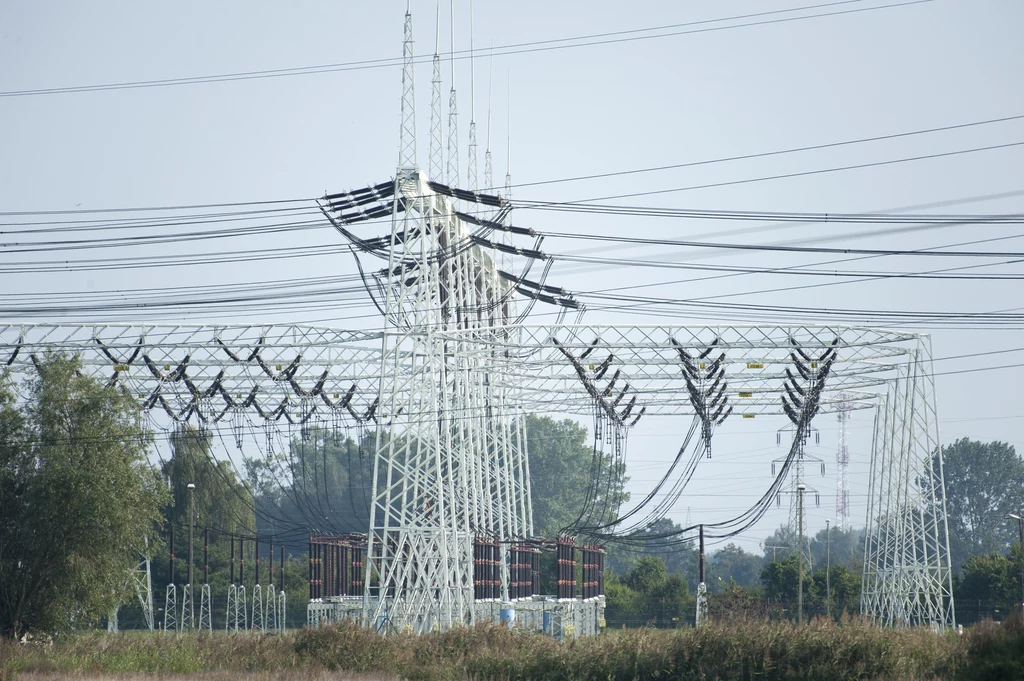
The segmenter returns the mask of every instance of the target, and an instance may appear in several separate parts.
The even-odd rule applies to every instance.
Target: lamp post
[[[830,519],[825,519],[826,527],[827,548],[826,553],[826,600],[827,614],[831,617],[830,596]]]
[[[195,488],[195,483],[188,483],[187,487],[189,500],[188,504],[189,510],[189,534],[187,582],[190,596],[193,594],[193,544],[194,522],[194,511],[193,492]],[[190,598],[190,615],[189,624],[191,625],[194,621],[194,598]]]
[[[1022,597],[1022,611],[1024,611],[1024,517],[1013,514],[1007,514],[1008,518],[1017,520],[1019,529],[1021,546],[1021,555],[1020,574]]]
[[[802,483],[797,485],[798,499],[798,623],[802,623],[803,619],[803,496],[806,486]]]

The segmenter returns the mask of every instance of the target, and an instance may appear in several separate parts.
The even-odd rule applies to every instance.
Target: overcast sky
[[[509,124],[514,199],[564,202],[661,191],[603,203],[681,208],[797,212],[1024,213],[1024,118],[804,152],[577,181],[556,180],[706,161],[1024,116],[1024,5],[1016,0],[860,0],[849,2],[492,2],[475,2],[476,117],[483,154],[490,100],[495,176],[505,178]],[[0,212],[166,206],[311,198],[392,178],[398,156],[401,35],[405,2],[247,2],[5,2],[0,12]],[[693,283],[703,273],[562,263],[553,267],[550,282],[581,292],[629,286],[639,295],[807,308],[806,322],[817,321],[817,310],[840,308],[975,313],[1024,309],[1020,281],[862,280],[753,275]],[[548,232],[861,248],[929,249],[999,238],[960,249],[1024,252],[1019,225],[976,225],[897,231],[886,225],[772,224],[587,215],[519,209],[514,222]],[[1024,408],[1017,387],[1024,377],[1024,351],[936,362],[941,439],[1004,440],[1024,452]],[[40,274],[0,273],[0,290],[13,294],[46,293],[55,301],[70,293],[151,288],[194,285],[217,286],[352,273],[351,260],[336,254],[247,264]],[[729,423],[692,494],[672,513],[675,520],[712,521],[752,503],[769,481],[779,422]],[[548,239],[545,251],[748,267],[787,267],[837,259],[824,256],[615,245]],[[377,323],[365,308],[218,312],[199,306],[172,316],[185,321],[301,322],[370,328]],[[1024,348],[1020,325],[1000,329],[924,324],[911,329],[931,333],[937,358]],[[663,418],[632,439],[628,463],[635,495],[656,479],[686,424]],[[427,166],[430,66],[435,40],[435,2],[413,2],[416,55],[426,58],[416,72],[420,166]],[[326,228],[294,233],[156,246],[160,254],[341,244],[341,236]],[[898,272],[987,265],[976,272],[1023,274],[1019,260],[887,258],[818,267]],[[820,508],[809,508],[812,531],[834,516],[836,426],[834,417],[821,418],[822,444],[812,451],[829,463],[826,477],[811,482],[823,492]],[[851,423],[853,522],[862,526],[871,416],[858,413]],[[168,86],[168,79],[257,72],[335,64],[294,74]],[[664,320],[641,309],[587,312],[589,322],[639,324]],[[456,61],[462,145],[471,113],[469,60]],[[62,251],[13,255],[10,244],[32,239],[5,234],[0,267],[28,259],[61,259]],[[740,543],[749,550],[786,518],[785,508],[772,512]],[[456,3],[456,51],[469,49],[469,6]],[[153,86],[68,92],[66,88],[162,80]],[[443,3],[440,50],[449,51],[448,4]],[[88,257],[121,257],[130,249],[100,249]],[[98,313],[85,321],[133,318],[129,313]],[[722,312],[712,311],[691,323],[722,321]],[[805,174],[881,162],[887,165]]]

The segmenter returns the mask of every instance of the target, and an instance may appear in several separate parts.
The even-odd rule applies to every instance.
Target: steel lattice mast
[[[788,416],[793,424],[794,368],[805,367],[800,395],[814,393],[814,414],[875,408],[862,601],[862,612],[888,625],[923,623],[946,625],[954,623],[942,470],[929,343],[927,336],[859,327],[813,326],[686,326],[522,325],[516,309],[516,295],[566,308],[575,304],[565,292],[510,271],[513,258],[547,259],[539,250],[513,247],[511,234],[536,236],[509,223],[510,169],[506,176],[505,200],[450,188],[423,174],[417,165],[411,12],[405,14],[403,82],[399,164],[394,182],[324,197],[323,212],[353,244],[387,258],[387,269],[373,274],[383,293],[384,333],[368,333],[304,326],[140,324],[0,324],[0,360],[15,371],[33,371],[38,354],[52,349],[81,355],[83,371],[137,395],[141,411],[161,411],[175,422],[239,424],[250,417],[267,425],[347,420],[376,429],[372,495],[363,587],[363,622],[369,626],[425,631],[473,622],[473,541],[481,536],[500,545],[502,598],[508,598],[508,546],[533,535],[524,413],[556,413],[590,416],[600,409],[604,422],[629,429],[641,418],[701,417],[709,433],[735,411],[744,418]],[[371,241],[354,236],[345,225],[391,214],[390,235]],[[447,182],[459,183],[454,82],[450,102]],[[691,384],[719,371],[723,392],[709,401],[715,389]],[[683,365],[713,348],[715,370]],[[472,215],[456,212],[454,197],[486,207]],[[812,356],[830,355],[828,376],[814,374]],[[439,78],[434,79],[432,108],[439,138]],[[812,415],[802,413],[796,437],[806,437]],[[432,121],[431,173],[440,154]],[[632,397],[612,387],[620,374]]]

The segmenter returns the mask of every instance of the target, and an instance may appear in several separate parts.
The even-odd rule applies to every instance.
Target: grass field
[[[395,679],[432,680],[493,679],[557,681],[675,679],[825,680],[880,679],[920,680],[931,679],[1024,679],[1024,629],[1019,622],[980,625],[959,636],[956,632],[936,633],[922,629],[882,630],[856,620],[837,624],[818,621],[802,627],[787,623],[747,622],[710,625],[701,629],[663,630],[643,629],[607,632],[601,636],[562,644],[539,635],[493,627],[478,627],[425,636],[400,635],[384,638],[352,626],[307,629],[281,636],[165,635],[147,633],[81,634],[47,644],[0,643],[0,678],[177,679],[297,681],[306,679],[380,681]]]

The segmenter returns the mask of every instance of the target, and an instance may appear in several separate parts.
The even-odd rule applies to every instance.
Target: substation
[[[202,429],[223,426],[242,441],[264,441],[263,455],[275,457],[272,432],[318,427],[334,433],[374,433],[372,492],[366,533],[339,535],[308,528],[308,594],[283,584],[271,560],[266,583],[245,593],[244,569],[260,571],[258,536],[239,546],[239,559],[255,547],[256,562],[244,567],[227,598],[229,630],[282,628],[285,599],[308,598],[308,624],[349,619],[381,631],[430,632],[492,620],[561,638],[596,634],[603,625],[605,546],[634,539],[670,511],[701,461],[713,455],[713,434],[754,418],[777,424],[787,447],[762,496],[750,499],[744,512],[653,539],[678,544],[736,536],[761,519],[807,462],[804,449],[816,418],[861,411],[874,413],[861,612],[883,625],[953,626],[953,600],[941,465],[931,465],[939,444],[929,338],[922,334],[855,326],[775,325],[590,325],[573,293],[547,281],[552,263],[543,251],[543,235],[514,222],[510,177],[503,192],[495,192],[487,151],[483,192],[477,188],[475,131],[471,123],[469,188],[458,188],[458,150],[453,87],[451,91],[446,165],[442,131],[440,59],[434,55],[428,172],[417,163],[411,15],[406,13],[400,158],[395,177],[368,187],[324,196],[319,207],[357,259],[366,291],[380,312],[383,332],[297,325],[109,324],[0,323],[0,359],[15,373],[30,374],[47,351],[80,355],[84,372],[131,392],[155,428],[187,423]],[[595,458],[624,470],[628,435],[651,422],[672,423],[681,435],[676,457],[651,495],[605,523],[591,513],[557,537],[536,537],[524,421],[527,414],[571,415],[593,425]],[[210,627],[208,585],[195,597],[191,579],[163,593],[166,630]],[[554,552],[559,569],[555,593],[542,593],[539,564],[545,552]],[[152,628],[153,608],[147,573],[136,581]],[[559,313],[554,324],[530,324],[529,314],[537,307]],[[706,604],[704,583],[699,584],[697,623]],[[369,233],[381,218],[390,218],[390,230]]]

